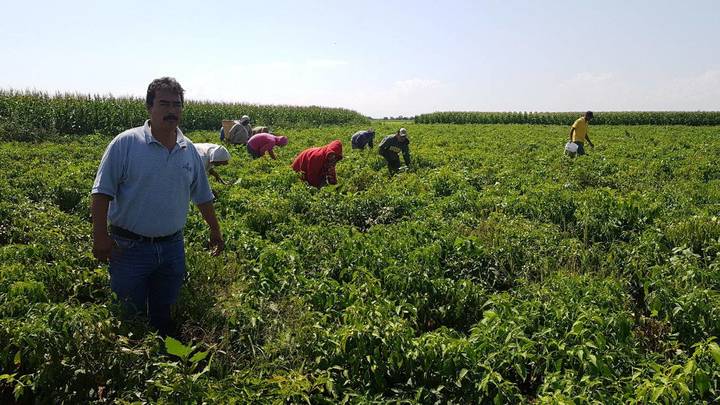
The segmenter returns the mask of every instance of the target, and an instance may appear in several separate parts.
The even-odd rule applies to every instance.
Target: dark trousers
[[[578,146],[578,149],[576,153],[578,156],[583,155],[585,155],[584,144],[584,142],[575,141],[574,143]]]
[[[381,153],[381,154],[387,162],[390,173],[396,173],[399,169],[401,164],[399,154],[395,153],[391,151],[386,151]]]

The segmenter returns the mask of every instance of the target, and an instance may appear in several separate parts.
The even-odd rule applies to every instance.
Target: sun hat
[[[407,130],[404,128],[400,128],[399,133],[401,137],[407,137]]]
[[[230,154],[228,150],[223,146],[218,146],[217,148],[213,149],[210,153],[210,162],[218,162],[229,161],[230,159]]]
[[[276,136],[276,145],[280,146],[284,146],[288,144],[288,138],[285,136]]]

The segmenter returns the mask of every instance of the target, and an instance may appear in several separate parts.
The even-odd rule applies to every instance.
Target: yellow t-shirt
[[[585,142],[588,131],[588,124],[584,117],[581,117],[576,120],[572,126],[575,130],[573,134],[573,142]]]

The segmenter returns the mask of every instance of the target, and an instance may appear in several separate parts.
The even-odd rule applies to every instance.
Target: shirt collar
[[[146,120],[143,127],[143,131],[145,139],[147,144],[156,143],[160,144],[160,142],[155,138],[152,135],[150,124],[150,120]],[[181,148],[186,148],[187,146],[186,140],[180,128],[176,128],[176,144]]]

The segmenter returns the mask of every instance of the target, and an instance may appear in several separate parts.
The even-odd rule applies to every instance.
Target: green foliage
[[[594,148],[583,158],[571,159],[561,153],[569,127],[544,125],[418,125],[407,122],[414,168],[391,177],[377,150],[360,152],[347,147],[358,126],[298,127],[286,131],[291,143],[277,150],[278,160],[250,158],[243,148],[230,146],[231,164],[217,168],[228,184],[211,183],[218,197],[215,204],[227,246],[221,257],[211,257],[206,250],[207,226],[193,207],[185,230],[188,276],[173,314],[181,327],[177,337],[159,340],[142,321],[121,319],[109,287],[107,268],[91,258],[89,193],[101,155],[110,136],[57,137],[50,142],[33,128],[40,122],[11,122],[28,128],[26,142],[0,142],[0,363],[0,402],[231,403],[712,403],[720,401],[720,182],[716,161],[720,146],[713,127],[593,126]],[[339,138],[347,145],[337,168],[339,184],[318,190],[303,184],[288,165],[303,148],[325,144]],[[77,123],[116,132],[139,123],[99,113],[77,115]],[[28,94],[27,107],[52,122],[56,110],[42,108],[61,99],[36,102]],[[208,130],[187,133],[194,142],[216,140],[214,120]],[[394,133],[399,123],[377,123],[378,135]],[[6,117],[8,98],[0,98],[0,115]],[[76,133],[72,126],[54,131]],[[66,99],[68,115],[74,101]]]
[[[147,118],[147,112],[144,99],[123,97],[76,94],[58,94],[54,96],[39,92],[0,90],[0,140],[35,141],[46,139],[50,140],[58,134],[83,134],[102,133],[107,135],[120,133],[126,129],[142,125]],[[219,130],[223,119],[236,119],[243,115],[249,115],[255,123],[275,127],[311,127],[347,124],[367,124],[368,118],[348,109],[311,106],[305,107],[281,105],[261,105],[234,103],[221,103],[187,100],[183,115],[182,128],[187,131],[200,130]]]
[[[529,124],[552,125],[570,125],[576,119],[584,114],[584,112],[435,112],[426,114],[420,114],[414,118],[414,122],[420,124]],[[661,111],[655,112],[631,112],[594,112],[593,125],[686,125],[699,126],[720,125],[720,111],[672,112]]]

